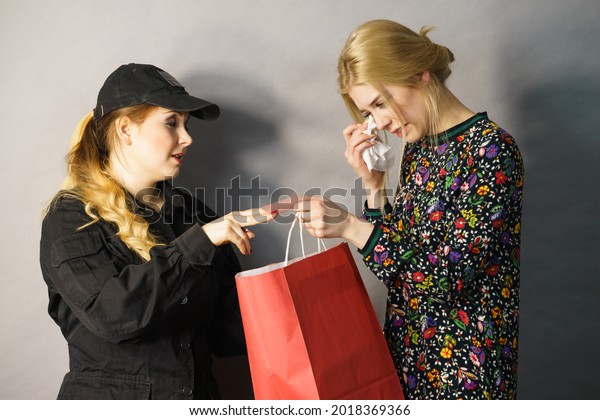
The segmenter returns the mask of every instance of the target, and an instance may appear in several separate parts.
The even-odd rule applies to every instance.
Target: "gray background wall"
[[[337,201],[356,211],[354,198],[332,189],[354,187],[354,175],[344,162],[342,130],[350,120],[336,91],[336,59],[347,36],[358,24],[373,18],[392,18],[414,29],[431,24],[437,27],[431,38],[453,49],[457,60],[448,86],[473,110],[483,111],[517,138],[527,165],[523,225],[519,398],[526,399],[594,399],[599,397],[597,350],[600,346],[598,323],[600,288],[597,264],[600,256],[598,210],[598,162],[600,147],[593,127],[599,121],[600,73],[600,3],[596,0],[562,2],[557,0],[506,1],[370,1],[180,0],[158,1],[60,1],[0,0],[0,137],[3,147],[0,219],[0,399],[54,399],[68,364],[66,343],[46,312],[47,292],[37,263],[41,211],[64,177],[63,158],[74,126],[94,105],[97,91],[108,74],[120,64],[130,62],[152,63],[172,73],[193,93],[222,105],[222,118],[214,123],[192,122],[191,129],[196,141],[175,184],[186,188],[204,187],[207,202],[222,212],[250,206],[252,200],[265,205],[271,196],[290,191],[302,194],[314,188],[337,195]],[[288,224],[276,223],[255,228],[254,256],[241,258],[246,269],[283,259]],[[239,358],[229,361],[219,360],[217,368],[227,398],[251,397],[246,360]],[[360,267],[377,311],[381,318],[386,293],[374,276]],[[234,185],[237,177],[246,197],[234,201],[213,192]]]

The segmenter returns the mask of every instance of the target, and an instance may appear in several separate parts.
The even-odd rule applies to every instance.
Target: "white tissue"
[[[363,131],[363,133],[367,135],[371,135],[374,129],[375,131],[376,129],[376,123],[372,115],[369,115],[367,122],[368,122],[368,126],[366,130]]]
[[[393,165],[393,155],[391,151],[391,147],[378,141],[370,140],[374,145],[363,151],[362,156],[370,172],[374,169],[383,172],[387,171]],[[368,120],[368,128],[362,133],[369,135],[376,129],[376,124],[372,115],[369,115]]]

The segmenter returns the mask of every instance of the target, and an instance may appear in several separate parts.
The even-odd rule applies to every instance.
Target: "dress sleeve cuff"
[[[186,259],[189,261],[192,266],[205,266],[211,264],[215,253],[216,248],[199,224],[195,224],[194,226],[182,234],[176,239],[173,242],[181,251]]]
[[[363,212],[366,217],[381,217],[384,215],[383,214],[380,208],[369,208],[366,199],[365,201],[364,208]],[[384,210],[386,214],[391,213],[393,209],[389,202],[387,202],[384,207]]]
[[[359,249],[358,252],[365,257],[369,255],[373,250],[376,244],[377,244],[382,233],[382,226],[378,224],[373,230],[369,238],[363,248]]]

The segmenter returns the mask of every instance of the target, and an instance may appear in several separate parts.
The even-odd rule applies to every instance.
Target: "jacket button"
[[[193,394],[193,391],[191,387],[187,387],[187,386],[182,389],[184,390],[182,390],[185,395],[190,396]]]
[[[185,305],[188,301],[188,297],[186,296],[179,302],[183,305]]]

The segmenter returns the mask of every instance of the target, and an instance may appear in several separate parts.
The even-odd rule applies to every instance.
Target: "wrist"
[[[366,196],[371,196],[378,193],[380,191],[384,188],[383,185],[383,180],[379,180],[370,182],[363,179],[363,183],[362,181],[364,191]]]
[[[388,202],[384,189],[380,189],[375,191],[371,194],[367,196],[367,207],[371,209],[380,209],[384,207]]]
[[[345,240],[351,243],[357,247],[357,248],[362,249],[368,240],[375,226],[368,222],[364,220],[360,219],[353,215],[349,215],[349,219],[346,227],[342,233],[341,237]]]

